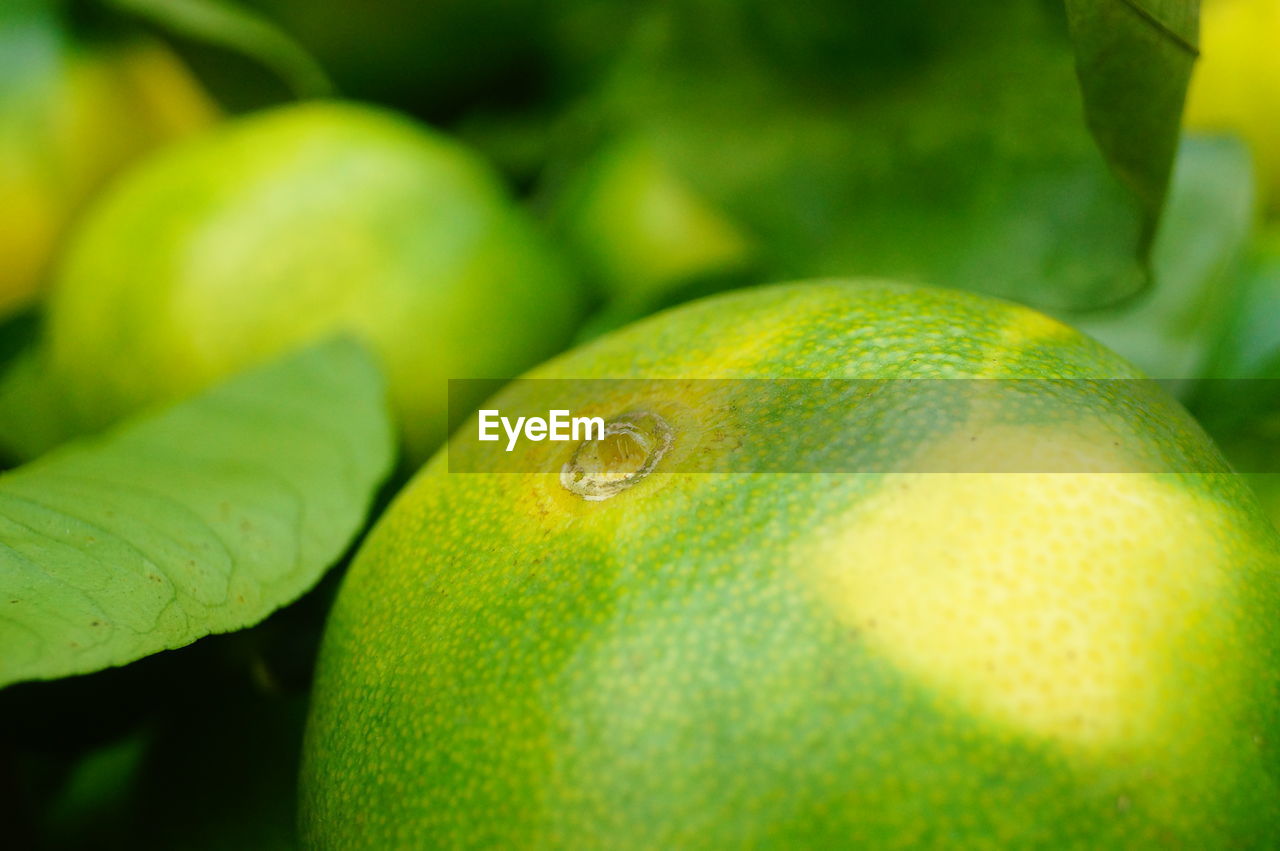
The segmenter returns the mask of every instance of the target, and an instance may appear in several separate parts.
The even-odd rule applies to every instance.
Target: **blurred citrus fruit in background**
[[[877,283],[830,282],[759,289],[701,301],[624,328],[532,371],[533,379],[666,378],[666,382],[515,382],[486,405],[506,412],[560,409],[631,423],[641,436],[605,438],[588,465],[570,442],[518,444],[503,472],[458,474],[484,445],[460,439],[421,471],[375,528],[346,577],[325,636],[303,763],[304,834],[311,847],[715,848],[734,847],[1262,847],[1280,824],[1274,729],[1278,711],[1280,542],[1249,492],[1184,410],[1119,358],[1071,328],[1022,307],[959,292]],[[878,381],[847,401],[845,428],[814,434],[795,419],[818,400],[812,395],[769,401],[768,384],[692,378],[1047,379],[1043,381]]]
[[[559,350],[579,318],[581,299],[577,284],[489,167],[463,146],[418,124],[372,108],[319,102],[269,111],[227,123],[213,132],[158,155],[123,180],[91,210],[73,239],[50,301],[47,328],[50,366],[82,428],[97,428],[146,405],[181,397],[227,374],[321,335],[347,330],[361,336],[382,356],[412,457],[422,459],[445,436],[448,378],[504,378]]]
[[[151,40],[77,42],[60,30],[49,15],[0,15],[0,259],[0,313],[8,313],[35,298],[44,282],[54,250],[69,220],[104,181],[145,151],[210,125],[219,112],[184,66],[165,46]]]
[[[748,237],[668,166],[657,153],[640,140],[629,140],[610,147],[580,173],[574,187],[561,199],[560,219],[566,240],[574,247],[609,300],[648,299],[691,279],[743,267],[752,250]]]
[[[1248,143],[1255,158],[1262,203],[1270,209],[1280,211],[1280,48],[1280,0],[1206,0],[1201,9],[1200,57],[1195,67],[1185,113],[1185,124],[1192,129],[1238,132]]]

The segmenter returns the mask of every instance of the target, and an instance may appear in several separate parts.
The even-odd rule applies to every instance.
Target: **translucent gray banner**
[[[1234,471],[1199,424],[1157,381],[1130,379],[515,379],[493,395],[495,381],[450,380],[450,409],[459,424],[449,445],[447,463],[452,473],[557,473],[589,483],[662,473],[1221,473]],[[1229,410],[1280,411],[1280,381],[1218,381],[1207,398],[1235,400]],[[1250,473],[1278,470],[1264,456]]]

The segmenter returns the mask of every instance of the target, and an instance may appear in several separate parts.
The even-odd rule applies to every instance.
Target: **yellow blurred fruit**
[[[119,43],[74,43],[41,20],[0,25],[0,174],[0,315],[14,311],[38,297],[50,272],[51,261],[68,224],[86,201],[112,176],[146,152],[213,124],[219,111],[181,61],[161,43],[141,38]]]
[[[1201,9],[1200,57],[1195,68],[1188,97],[1184,121],[1189,129],[1235,132],[1245,139],[1254,155],[1261,203],[1270,210],[1280,209],[1280,0],[1206,0]]]

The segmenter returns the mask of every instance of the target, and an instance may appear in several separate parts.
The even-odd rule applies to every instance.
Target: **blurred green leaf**
[[[240,53],[257,61],[277,75],[299,98],[318,98],[332,96],[334,89],[323,68],[291,35],[264,17],[229,0],[101,0],[104,4],[153,23],[172,33]]]
[[[1275,523],[1280,527],[1280,225],[1271,222],[1255,235],[1247,258],[1234,272],[1224,288],[1230,295],[1229,315],[1221,327],[1202,380],[1196,385],[1188,406],[1223,449],[1234,466],[1245,475]]]
[[[105,832],[119,832],[129,800],[128,793],[136,781],[148,742],[145,734],[136,731],[127,736],[99,747],[77,762],[46,817],[48,824],[43,844],[59,847],[86,846],[91,841],[87,835],[71,839],[79,825],[90,823],[99,840]]]
[[[160,849],[184,848],[188,851],[285,851],[299,846],[296,831],[297,778],[307,707],[306,695],[211,694],[203,707],[192,705],[184,716],[171,715],[160,729],[143,767],[134,803],[141,829],[134,832],[136,847]]]
[[[5,460],[19,462],[33,459],[74,436],[70,417],[63,405],[63,396],[46,369],[44,351],[36,339],[15,353],[5,362],[0,379],[0,454]]]
[[[392,460],[392,434],[380,372],[362,346],[346,340],[325,344],[241,376],[191,400],[98,438],[70,444],[0,478],[0,684],[89,672],[190,643],[206,634],[235,630],[258,621],[311,587],[352,541]]]
[[[1164,161],[1136,172],[1128,161],[1137,129],[1100,123],[1109,106],[1093,96],[1087,123],[1077,57],[1063,6],[1038,0],[979,0],[971,4],[915,1],[909,21],[895,20],[886,32],[895,49],[864,52],[861,62],[827,63],[825,74],[809,62],[778,62],[774,43],[753,34],[737,4],[701,0],[691,24],[688,3],[655,11],[597,92],[564,121],[558,159],[545,188],[551,198],[582,182],[573,173],[590,161],[590,153],[625,139],[637,138],[760,246],[762,280],[835,275],[868,275],[926,282],[1003,296],[1048,309],[1094,309],[1132,297],[1147,285],[1151,237],[1176,139],[1176,125],[1143,142]],[[1147,77],[1115,76],[1102,45],[1094,45],[1088,79],[1124,89],[1128,100],[1147,98]],[[818,39],[822,14],[812,13],[813,33],[791,31],[786,55],[803,56],[795,40]],[[1107,130],[1105,149],[1096,142],[1089,125]],[[834,21],[846,4],[828,3]]]
[[[1226,379],[1280,379],[1280,223],[1271,223],[1256,236],[1247,262],[1232,283],[1231,290],[1234,294],[1231,319],[1222,330],[1209,373],[1209,378]]]
[[[1280,474],[1280,228],[1273,223],[1256,234],[1248,256],[1224,287],[1231,296],[1228,316],[1221,326],[1201,382],[1196,385],[1188,407],[1228,451],[1229,456],[1249,472]]]
[[[1142,204],[1148,237],[1153,236],[1159,218],[1175,156],[1184,100],[1197,52],[1199,0],[1065,0],[1088,125],[1109,163]]]
[[[1141,297],[1111,311],[1061,317],[1120,353],[1153,377],[1174,380],[1179,396],[1189,392],[1208,367],[1211,351],[1234,309],[1233,283],[1247,250],[1254,222],[1253,172],[1247,149],[1236,140],[1224,137],[1187,136],[1180,147],[1170,192],[1153,250],[1153,267],[1159,285],[1145,292]]]
[[[35,346],[39,336],[41,319],[35,310],[28,310],[0,319],[0,371],[7,370]]]
[[[66,782],[42,814],[41,846],[51,851],[104,847],[162,851],[179,848],[189,851],[287,851],[296,847],[296,779],[306,708],[306,695],[282,696],[250,691],[243,683],[216,678],[184,700],[172,702],[140,728],[87,754],[75,764]]]

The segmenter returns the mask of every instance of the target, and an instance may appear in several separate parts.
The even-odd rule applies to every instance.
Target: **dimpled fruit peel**
[[[333,101],[282,107],[229,122],[213,132],[164,152],[133,172],[93,207],[75,237],[52,294],[47,326],[51,366],[80,429],[95,429],[150,405],[182,397],[236,371],[321,336],[346,331],[363,339],[381,356],[411,459],[424,459],[447,434],[447,379],[508,377],[558,350],[571,335],[582,304],[576,281],[487,164],[465,147],[416,123],[378,109]]]
[[[513,472],[448,473],[484,444],[463,444],[469,425],[422,470],[375,527],[346,577],[326,632],[304,753],[303,831],[310,848],[466,847],[545,848],[1266,848],[1280,824],[1274,729],[1280,704],[1277,612],[1280,542],[1251,495],[1196,424],[1129,365],[1092,340],[1032,310],[979,296],[890,283],[833,281],[771,287],[701,301],[633,324],[533,370],[536,379],[677,379],[585,384],[583,399],[540,398],[563,382],[517,382],[485,405],[498,410],[568,408],[635,432],[627,452],[547,442],[517,444]],[[881,379],[907,402],[932,379],[1019,379],[1013,396],[974,394],[945,417],[934,407],[866,402],[866,417],[852,407],[847,432],[791,439],[782,409],[754,406],[722,379]]]

